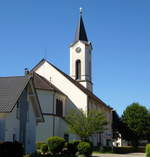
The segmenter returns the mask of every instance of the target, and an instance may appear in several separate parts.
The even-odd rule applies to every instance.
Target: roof
[[[88,43],[88,40],[86,32],[84,25],[83,19],[81,14],[80,13],[80,17],[78,25],[76,31],[75,38],[75,42],[80,40],[83,41],[87,41]]]
[[[44,59],[43,59],[30,71],[32,72],[37,70],[35,69],[37,69],[43,64],[45,63],[43,62],[46,62],[56,69],[58,71],[65,77],[69,80],[83,92],[90,98],[94,100],[98,103],[104,106],[105,107],[106,107],[112,110],[112,108],[105,103],[100,99],[93,93],[86,88],[78,82],[70,77],[70,76],[66,74],[62,71],[56,67],[48,61]]]
[[[31,72],[30,74],[32,74],[33,78],[34,86],[36,89],[49,90],[60,93],[64,95],[66,95],[62,92],[55,86],[46,79],[40,75],[35,72]]]
[[[0,77],[0,112],[11,112],[13,109],[17,101],[22,93],[24,89],[28,83],[31,77],[27,76],[17,76],[15,77]]]

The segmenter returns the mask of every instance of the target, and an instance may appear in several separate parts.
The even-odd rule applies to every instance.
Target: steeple
[[[75,42],[80,40],[83,41],[87,41],[88,43],[88,40],[86,32],[84,25],[83,19],[82,16],[82,8],[80,8],[80,16],[78,25],[76,31],[75,38]]]
[[[81,84],[86,88],[91,91],[92,91],[92,52],[92,45],[90,41],[88,41],[87,35],[85,29],[82,16],[82,10],[80,7],[80,16],[79,23],[77,27],[75,38],[75,40],[70,46],[70,76]]]

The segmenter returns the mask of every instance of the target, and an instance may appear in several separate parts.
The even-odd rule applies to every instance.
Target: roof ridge
[[[40,65],[41,67],[42,62],[45,61],[53,67],[63,75],[69,80],[83,92],[90,97],[94,99],[99,102],[99,103],[105,105],[103,106],[110,108],[108,109],[113,109],[105,103],[92,92],[90,91],[78,82],[72,78],[64,72],[55,66],[47,60],[43,59],[45,60],[42,60],[35,66],[34,67],[31,71],[31,73],[34,69],[35,71]]]
[[[39,63],[35,65],[30,71],[31,72],[33,72],[35,68],[38,68],[36,67],[41,66],[39,65],[43,63],[41,62],[48,61],[44,58],[42,59],[38,62]]]
[[[40,80],[41,78],[44,82],[45,83],[51,88],[53,88],[53,90],[58,92],[66,96],[66,95],[53,84],[50,82],[45,78],[37,73],[33,71],[33,73],[32,71],[33,75],[37,75]]]
[[[3,76],[1,77],[0,75],[0,78],[14,78],[23,77],[27,77],[25,76]]]
[[[61,73],[68,79],[73,83],[79,88],[81,89],[79,90],[81,90],[89,96],[91,95],[91,98],[93,95],[95,99],[100,102],[105,106],[112,109],[112,108],[105,103],[92,92],[90,91],[78,82],[72,78],[64,72],[59,69],[51,63],[50,62],[46,60],[48,63]]]

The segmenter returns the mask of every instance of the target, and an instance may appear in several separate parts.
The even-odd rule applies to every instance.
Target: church
[[[92,73],[92,43],[88,39],[83,20],[82,13],[80,11],[80,16],[75,35],[75,40],[70,46],[70,75],[68,75],[51,63],[45,59],[42,59],[30,72],[34,77],[35,86],[39,100],[41,105],[42,111],[43,117],[44,115],[45,122],[38,125],[37,130],[36,141],[45,141],[48,137],[53,136],[59,136],[64,137],[67,133],[70,141],[78,138],[77,137],[68,133],[67,125],[63,118],[69,110],[75,108],[79,109],[83,109],[84,111],[88,111],[92,109],[100,110],[105,113],[108,122],[107,129],[104,133],[98,133],[92,136],[92,140],[95,145],[111,146],[112,140],[112,130],[111,126],[112,120],[112,108],[110,107],[96,96],[93,92]]]
[[[71,134],[68,131],[67,125],[64,119],[65,116],[70,109],[81,109],[87,112],[92,109],[95,109],[104,112],[108,122],[106,130],[102,133],[97,133],[92,136],[91,139],[94,145],[108,146],[112,146],[112,111],[113,109],[104,102],[93,93],[92,72],[92,43],[88,39],[83,20],[82,13],[81,11],[79,21],[75,35],[75,40],[70,46],[70,74],[68,75],[47,60],[43,58],[38,64],[34,66],[32,70],[25,69],[25,76],[11,77],[0,77],[0,130],[1,128],[0,137],[0,141],[14,141],[16,140],[21,142],[25,145],[26,152],[30,153],[35,151],[35,142],[44,142],[49,138],[47,137],[56,136],[66,137],[70,140],[74,140],[79,138],[75,135]]]

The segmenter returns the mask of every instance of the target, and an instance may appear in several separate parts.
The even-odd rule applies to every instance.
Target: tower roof
[[[80,40],[84,41],[88,41],[87,35],[86,32],[84,25],[83,19],[82,16],[82,10],[80,10],[80,17],[78,25],[76,31],[75,38],[75,42]]]

